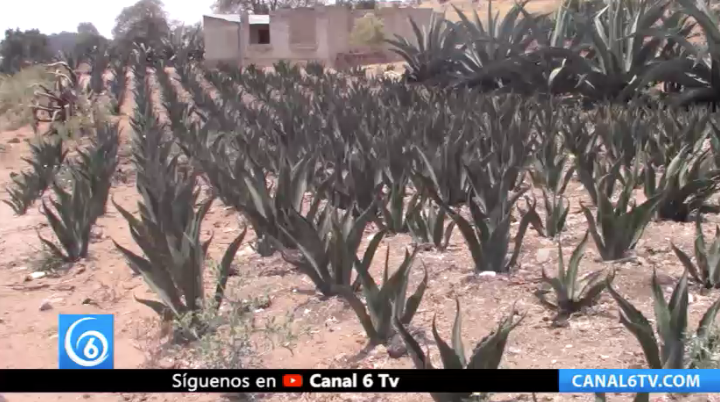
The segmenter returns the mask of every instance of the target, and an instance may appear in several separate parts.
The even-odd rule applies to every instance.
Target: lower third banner
[[[442,393],[481,392],[558,392],[558,370],[552,370],[172,370],[87,369],[79,370],[25,370],[7,369],[0,371],[0,393],[17,392],[70,392],[85,393],[120,392],[124,393],[207,392],[233,393],[244,392],[436,392]]]
[[[70,370],[45,369],[41,370],[0,369],[0,393],[21,392],[127,393],[208,392],[230,393],[257,392],[419,392],[443,393],[504,392],[520,393],[543,392],[590,393],[600,392],[613,393],[705,393],[720,392],[720,370],[522,370],[518,369],[492,370],[158,370],[96,369]]]

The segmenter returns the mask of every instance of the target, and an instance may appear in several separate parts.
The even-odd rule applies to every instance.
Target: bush
[[[369,13],[356,20],[350,35],[350,40],[352,44],[357,45],[376,46],[382,43],[385,38],[383,21],[373,13]]]
[[[43,66],[33,66],[24,69],[13,75],[3,76],[0,80],[0,116],[3,120],[0,124],[0,129],[8,129],[13,130],[32,122],[32,113],[29,107],[33,98],[34,89],[33,84],[51,85],[51,78]]]

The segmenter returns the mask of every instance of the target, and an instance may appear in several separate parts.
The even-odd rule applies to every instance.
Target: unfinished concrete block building
[[[319,7],[276,10],[268,15],[241,14],[205,15],[203,21],[205,48],[205,59],[209,64],[226,63],[238,65],[249,65],[268,66],[280,60],[299,62],[318,61],[330,67],[340,68],[355,65],[393,62],[399,59],[383,45],[372,47],[352,45],[350,36],[356,20],[368,13],[374,13],[383,23],[385,37],[392,38],[396,35],[414,37],[409,21],[410,17],[420,26],[427,25],[433,13],[432,9],[404,7],[391,7],[372,10],[352,10],[344,6],[317,6]]]

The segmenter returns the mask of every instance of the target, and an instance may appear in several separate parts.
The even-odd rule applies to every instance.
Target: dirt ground
[[[41,278],[26,280],[46,262],[36,232],[53,237],[36,203],[26,215],[16,216],[5,203],[0,204],[0,368],[57,368],[57,314],[115,314],[115,368],[187,367],[187,355],[162,351],[161,329],[155,313],[132,298],[155,298],[141,278],[134,276],[113,244],[113,240],[132,249],[134,245],[125,221],[111,204],[107,215],[97,223],[89,259]],[[424,329],[429,340],[432,317],[437,314],[439,331],[447,340],[455,312],[455,298],[462,302],[463,335],[467,350],[496,327],[496,323],[514,307],[526,316],[521,326],[511,333],[502,367],[508,368],[645,368],[644,356],[635,338],[618,321],[618,308],[607,293],[591,311],[572,318],[566,328],[552,327],[553,313],[540,305],[534,295],[543,267],[554,275],[557,259],[557,244],[528,230],[518,265],[510,275],[479,277],[473,274],[472,264],[462,237],[456,229],[447,252],[421,251],[411,278],[411,290],[422,280],[421,260],[428,268],[429,286],[412,326]],[[277,345],[258,339],[257,364],[267,368],[413,368],[410,358],[391,359],[380,347],[358,362],[355,357],[365,344],[366,337],[353,312],[338,299],[320,300],[310,281],[296,272],[279,256],[261,258],[246,243],[237,254],[236,265],[239,274],[228,283],[230,300],[265,300],[253,310],[257,322],[282,322],[291,316],[291,335],[280,333]],[[618,269],[614,286],[649,317],[653,317],[649,280],[655,268],[668,292],[683,269],[670,248],[670,240],[683,250],[692,251],[694,228],[693,223],[651,222],[637,249],[636,258],[623,262],[603,263],[590,240],[583,264],[583,272]],[[7,402],[39,402],[83,400],[100,402],[135,401],[219,401],[222,395],[192,394],[113,395],[109,394],[5,394]],[[0,132],[0,188],[10,184],[10,173],[27,168],[22,158],[30,155],[26,141],[34,136],[28,126],[14,131]],[[244,225],[243,219],[217,201],[205,221],[204,235],[215,234],[210,253],[215,260]],[[290,400],[318,401],[431,402],[426,394],[277,394],[262,397],[269,402]],[[129,157],[129,128],[125,117],[120,169],[110,196],[120,205],[135,213],[138,196]],[[568,230],[559,238],[567,256],[578,243],[587,229],[579,201],[590,202],[579,181],[573,181],[567,190],[572,209],[568,218]],[[691,328],[695,328],[700,316],[718,296],[717,292],[706,295],[691,287]],[[411,237],[398,235],[385,239],[378,254],[391,247],[391,266],[398,266]],[[537,395],[540,401],[591,401],[592,395],[547,395]],[[530,395],[496,395],[491,396],[493,401],[532,400]],[[720,401],[720,396],[696,395],[685,400]],[[610,401],[630,400],[627,395],[609,395]],[[372,270],[380,272],[382,258],[376,256]],[[653,401],[668,400],[669,395],[653,395]],[[437,349],[430,345],[432,359],[438,361]],[[707,220],[720,223],[720,217],[712,214]],[[125,102],[125,112],[132,110],[132,100]],[[713,225],[707,224],[708,236]],[[373,227],[365,235],[372,236]]]

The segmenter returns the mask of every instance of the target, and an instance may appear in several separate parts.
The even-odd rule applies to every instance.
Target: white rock
[[[484,271],[478,274],[479,277],[485,277],[492,278],[496,276],[497,274],[496,272],[492,271]]]
[[[45,311],[50,310],[53,308],[49,300],[44,300],[41,304],[39,308],[40,311]]]
[[[36,271],[27,276],[27,280],[32,280],[39,279],[46,276],[47,275],[46,272],[40,271]]]
[[[552,249],[548,248],[543,248],[536,251],[536,261],[539,263],[543,263],[549,260]]]

